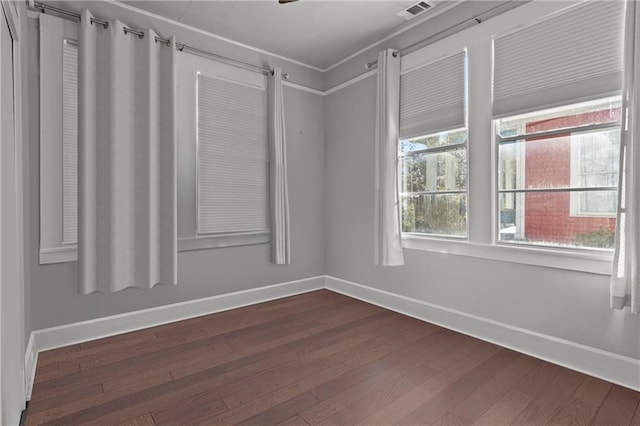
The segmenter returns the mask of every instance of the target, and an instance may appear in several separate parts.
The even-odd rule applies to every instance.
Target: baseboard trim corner
[[[25,390],[26,396],[25,400],[28,401],[32,398],[31,397],[37,362],[38,354],[35,345],[35,339],[33,331],[29,337],[25,352]]]
[[[635,390],[640,392],[640,360],[624,356],[507,324],[389,292],[331,276],[325,276],[325,288],[376,305],[492,343],[586,374]]]

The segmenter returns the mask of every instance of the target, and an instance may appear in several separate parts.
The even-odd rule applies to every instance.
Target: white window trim
[[[468,48],[468,110],[474,113],[468,117],[468,166],[469,170],[468,185],[468,238],[454,238],[421,234],[403,233],[402,240],[404,249],[417,250],[575,271],[604,275],[611,275],[612,252],[607,250],[544,247],[498,242],[499,223],[498,210],[498,153],[493,130],[493,119],[491,103],[492,69],[492,36],[505,33],[576,5],[581,2],[551,2],[535,0],[498,16],[483,24],[464,30],[403,57],[401,68],[405,72],[464,48]]]
[[[612,257],[611,251],[593,249],[589,250],[541,248],[519,244],[500,243],[490,244],[475,243],[462,239],[446,238],[435,238],[418,234],[403,234],[403,248],[408,249],[455,255],[506,262],[538,266],[603,275],[611,275]]]
[[[263,244],[270,243],[270,231],[260,232],[227,234],[212,236],[202,236],[183,238],[178,238],[178,251],[182,252],[198,250]],[[40,264],[46,264],[70,262],[77,261],[77,244],[51,248],[45,248],[40,250]]]
[[[236,82],[239,78],[246,84],[255,87],[267,87],[267,76],[234,67],[202,57],[188,53],[177,52],[176,64],[177,104],[178,111],[182,111],[187,119],[181,119],[179,123],[187,125],[178,128],[178,244],[179,251],[183,251],[246,245],[265,244],[270,242],[270,229],[245,232],[236,232],[209,234],[198,234],[197,180],[196,165],[197,146],[194,142],[197,138],[197,119],[196,88],[197,72]]]

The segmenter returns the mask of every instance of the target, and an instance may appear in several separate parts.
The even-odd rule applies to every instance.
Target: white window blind
[[[267,188],[268,178],[266,89],[199,74],[197,79],[198,107],[197,187],[198,203],[198,234],[260,231],[267,229]]]
[[[597,97],[620,91],[622,79],[622,53],[624,2],[590,1],[520,30],[494,39],[494,76],[493,109],[495,115],[531,110],[563,102]]]
[[[77,242],[77,211],[78,207],[77,188],[77,162],[78,158],[77,143],[77,105],[78,62],[77,45],[65,39],[63,46],[62,76],[63,108],[63,224],[63,244],[73,244]]]
[[[464,51],[408,72],[401,76],[400,93],[400,137],[404,139],[435,133],[465,126],[465,102],[466,98],[465,81],[465,67],[466,53]]]

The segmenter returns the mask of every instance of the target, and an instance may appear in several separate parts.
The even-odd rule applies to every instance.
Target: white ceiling
[[[410,21],[397,17],[396,13],[416,3],[419,0],[382,0],[360,1],[301,0],[297,2],[281,5],[275,0],[248,1],[244,0],[221,1],[184,0],[180,1],[120,0],[130,5],[202,30],[322,69],[326,68],[405,26],[427,18],[439,9],[446,7],[443,0],[432,1],[436,6]]]

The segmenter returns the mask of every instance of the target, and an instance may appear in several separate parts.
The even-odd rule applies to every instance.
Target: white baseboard
[[[34,333],[31,333],[28,341],[25,353],[25,384],[26,400],[29,401],[32,393],[33,383],[35,376],[35,372],[37,363],[38,353],[35,346]]]
[[[27,399],[30,400],[38,352],[160,325],[250,305],[325,288],[358,299],[428,322],[450,329],[541,359],[635,390],[640,390],[640,360],[620,355],[484,318],[330,276],[319,276],[163,306],[39,330],[32,331],[26,350],[25,364]]]
[[[120,334],[205,315],[308,292],[324,288],[325,276],[313,277],[199,299],[167,305],[100,318],[33,331],[30,337],[25,356],[25,366],[27,385],[27,400],[30,400],[38,352]]]
[[[638,391],[640,387],[640,360],[620,355],[562,339],[521,328],[504,323],[458,311],[341,279],[327,276],[324,284],[327,289],[370,303],[489,342],[574,370]]]

